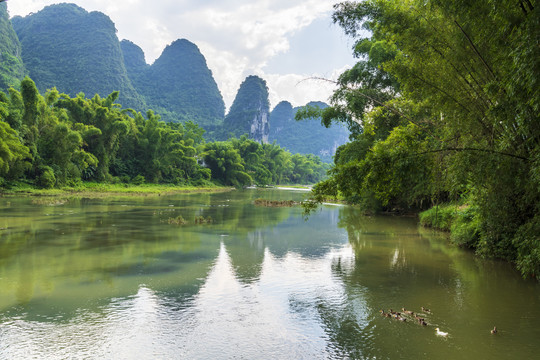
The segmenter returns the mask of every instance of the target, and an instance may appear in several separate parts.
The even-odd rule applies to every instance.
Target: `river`
[[[307,193],[293,190],[249,190],[223,193],[100,199],[51,199],[7,197],[0,200],[0,359],[455,359],[533,359],[540,355],[540,284],[523,278],[507,263],[479,259],[471,253],[449,245],[445,235],[418,227],[416,219],[384,216],[364,217],[355,208],[344,206],[325,206],[305,220],[299,207],[276,208],[254,206],[253,199],[301,200]],[[413,315],[405,315],[407,322],[382,316],[380,310],[405,308],[424,318],[427,325],[420,325]],[[183,226],[168,222],[180,215],[187,222]],[[202,224],[194,223],[198,216],[213,220]],[[436,335],[436,327],[449,335]],[[489,332],[495,325],[499,332],[494,335]]]

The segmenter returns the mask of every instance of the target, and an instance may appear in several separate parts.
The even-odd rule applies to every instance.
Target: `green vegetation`
[[[446,204],[440,206],[436,206],[420,213],[420,221],[421,225],[434,228],[440,230],[450,232],[450,237],[452,242],[457,245],[465,247],[472,247],[479,239],[481,224],[477,209],[469,206]]]
[[[277,141],[275,142],[293,153],[308,154],[314,154],[318,156],[325,162],[330,163],[337,147],[346,143],[348,139],[349,134],[346,128],[340,124],[336,124],[328,128],[321,124],[320,118],[312,118],[301,121],[295,121],[295,114],[301,108],[293,108],[291,104],[286,101],[282,101],[273,109],[270,115],[270,125],[269,142]],[[317,107],[321,109],[328,107],[328,105],[322,102],[311,102],[307,105]]]
[[[203,154],[205,164],[211,171],[213,178],[223,185],[241,187],[253,184],[263,186],[277,184],[295,183],[300,184],[314,183],[324,178],[328,169],[327,164],[322,163],[319,158],[312,155],[292,154],[275,144],[261,144],[248,138],[245,134],[238,139],[233,138],[225,142],[218,142],[208,143]]]
[[[6,90],[11,86],[18,86],[20,80],[24,77],[26,72],[21,56],[21,45],[9,19],[6,3],[0,3],[0,90]]]
[[[125,65],[137,91],[144,97],[148,106],[160,114],[165,121],[183,122],[192,121],[209,131],[213,131],[222,124],[224,116],[225,106],[220,92],[204,57],[196,45],[184,39],[175,41],[166,47],[159,58],[150,66],[146,64],[142,50],[137,45],[123,39],[121,45],[124,56]]]
[[[183,225],[187,224],[187,222],[180,214],[179,216],[172,218],[172,217],[168,219],[168,223],[170,224],[179,225]]]
[[[194,223],[197,224],[209,224],[214,222],[214,220],[209,216],[205,218],[204,216],[196,216],[194,220]]]
[[[62,186],[54,188],[38,188],[33,184],[26,182],[13,182],[0,189],[1,196],[12,195],[19,195],[23,194],[37,197],[45,202],[50,201],[55,202],[63,199],[80,198],[98,198],[114,196],[115,197],[142,197],[168,195],[182,193],[209,193],[230,191],[232,187],[226,187],[210,184],[203,186],[182,185],[168,184],[154,184],[146,183],[141,185],[137,185],[130,183],[111,183],[89,182],[82,182],[74,186]]]
[[[58,188],[87,190],[92,186],[83,182],[110,183],[139,188],[146,183],[206,187],[215,183],[226,186],[268,185],[288,182],[309,183],[319,181],[325,176],[327,168],[316,156],[293,155],[274,144],[260,144],[244,136],[224,142],[206,143],[203,136],[205,130],[191,122],[181,123],[165,123],[150,110],[145,116],[131,109],[124,109],[115,102],[119,92],[114,92],[105,98],[96,95],[91,99],[87,99],[81,94],[73,98],[54,89],[42,96],[31,79],[27,76],[20,84],[21,91],[10,88],[9,96],[0,92],[0,188],[7,189],[19,187],[22,181],[44,189]]]
[[[22,58],[29,73],[41,92],[53,87],[71,96],[81,93],[98,94],[103,97],[114,91],[119,91],[119,102],[138,111],[143,111],[148,107],[159,113],[166,122],[194,122],[210,131],[214,131],[222,124],[224,116],[224,102],[205,60],[196,45],[184,39],[178,40],[167,46],[152,66],[146,64],[142,50],[136,45],[126,40],[119,42],[114,24],[109,17],[99,12],[89,12],[73,4],[58,4],[49,6],[38,12],[24,17],[13,17],[13,26],[17,34],[13,30],[5,11],[5,19],[0,19],[0,34],[5,33],[3,46],[10,45],[9,49],[0,49],[5,56],[1,64],[12,73],[5,73],[9,78],[2,88],[13,85],[24,76],[23,68],[15,66],[16,57],[21,55],[19,39],[22,45]],[[9,25],[12,35],[2,30]],[[0,4],[3,9],[6,4]]]
[[[333,18],[355,42],[353,51],[359,60],[355,66],[341,75],[329,108],[308,107],[296,112],[297,119],[320,116],[326,125],[337,122],[347,125],[352,134],[352,141],[338,149],[330,179],[315,186],[313,200],[319,203],[324,196],[341,196],[365,209],[389,211],[414,211],[427,209],[435,204],[454,203],[450,206],[438,206],[421,216],[424,223],[449,230],[453,241],[473,249],[481,256],[500,258],[515,262],[524,276],[540,276],[540,78],[539,57],[540,6],[532,1],[497,1],[469,2],[458,0],[444,2],[411,0],[397,2],[388,0],[368,0],[361,2],[344,2],[336,5]]]
[[[269,131],[269,110],[268,89],[265,81],[257,76],[248,76],[241,85],[229,112],[224,120],[223,133],[218,137],[224,139],[232,137],[238,137],[244,134],[249,134],[250,138],[260,142],[267,142]]]
[[[22,57],[31,77],[41,92],[53,87],[71,96],[75,96],[81,92],[88,94],[99,94],[105,96],[114,91],[120,91],[120,101],[127,106],[140,110],[145,108],[144,102],[134,89],[124,66],[122,53],[114,24],[109,17],[99,12],[89,12],[73,4],[59,4],[46,7],[37,13],[23,17],[14,17],[12,22],[22,46]]]
[[[254,205],[258,206],[271,207],[290,207],[295,206],[300,204],[301,203],[291,200],[277,200],[259,199],[255,199],[254,201]]]

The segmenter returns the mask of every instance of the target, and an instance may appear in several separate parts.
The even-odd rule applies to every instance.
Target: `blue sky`
[[[334,89],[330,83],[312,80],[302,81],[311,77],[322,77],[334,79],[344,70],[355,63],[350,51],[352,42],[331,20],[333,0],[169,0],[80,0],[68,1],[34,0],[10,0],[7,5],[11,16],[18,15],[24,16],[31,12],[37,12],[45,6],[60,2],[72,2],[90,11],[100,11],[109,16],[116,25],[118,38],[131,40],[144,50],[147,63],[152,63],[167,45],[179,38],[185,38],[197,44],[206,59],[228,107],[230,106],[242,81],[249,75],[257,75],[267,80],[272,108],[281,100],[287,100],[297,106],[312,100],[326,101]]]

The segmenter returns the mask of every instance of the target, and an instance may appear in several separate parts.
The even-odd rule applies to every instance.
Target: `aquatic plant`
[[[184,225],[188,222],[180,215],[174,218],[169,218],[168,221],[169,224],[182,225]]]
[[[257,206],[276,207],[290,207],[298,205],[302,204],[301,203],[291,200],[271,200],[263,199],[259,198],[254,200],[254,204]]]
[[[206,224],[213,223],[214,221],[209,215],[206,219],[204,216],[196,216],[194,222],[196,224]]]

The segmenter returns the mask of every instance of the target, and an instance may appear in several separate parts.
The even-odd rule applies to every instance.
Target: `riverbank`
[[[181,186],[169,184],[143,184],[139,185],[129,184],[115,184],[86,182],[74,187],[64,187],[52,189],[42,189],[34,187],[30,185],[21,183],[8,189],[0,189],[0,196],[25,196],[48,197],[84,197],[95,198],[115,196],[156,196],[169,195],[183,193],[205,193],[224,192],[233,190],[234,188],[215,185],[197,186]]]

